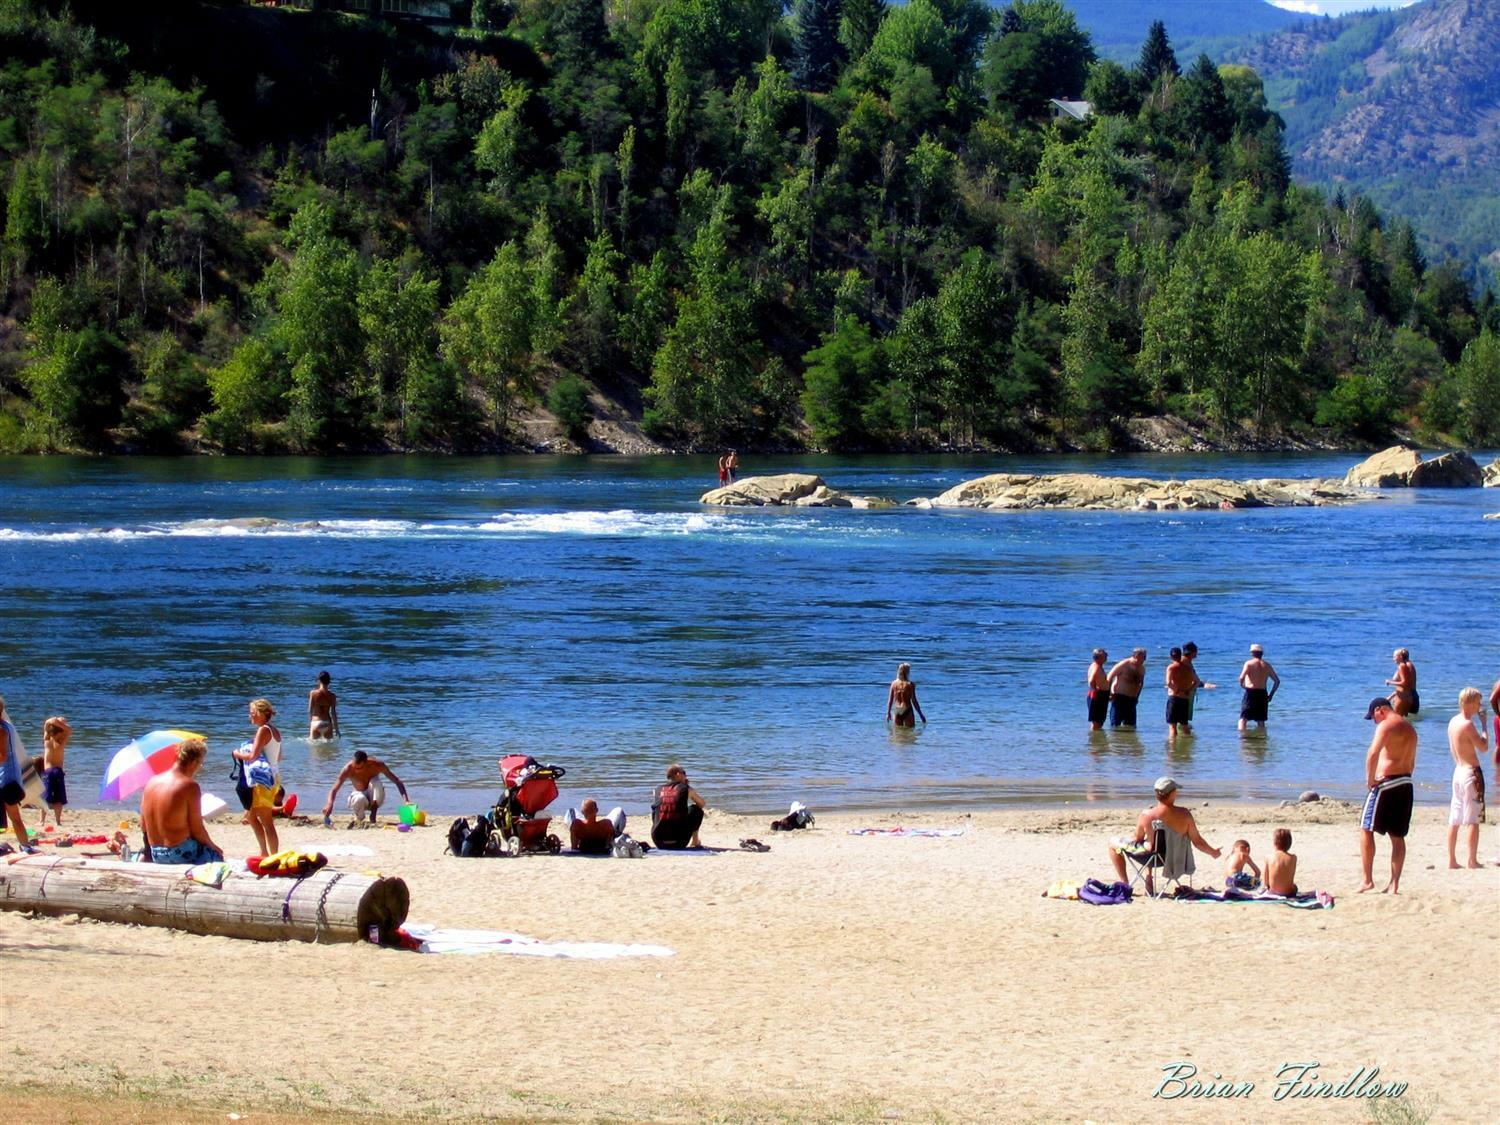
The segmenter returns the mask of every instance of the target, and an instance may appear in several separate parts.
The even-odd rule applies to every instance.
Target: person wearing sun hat
[[[1263,729],[1268,717],[1269,702],[1279,688],[1280,678],[1270,663],[1265,660],[1262,645],[1252,644],[1250,648],[1250,657],[1243,666],[1238,681],[1244,690],[1238,730],[1245,731],[1249,722],[1255,722]]]
[[[1109,847],[1109,855],[1119,881],[1127,881],[1125,863],[1120,851],[1152,845],[1153,822],[1160,821],[1169,829],[1187,838],[1194,848],[1215,859],[1221,856],[1221,850],[1209,844],[1201,835],[1191,812],[1176,806],[1177,795],[1180,790],[1178,783],[1170,775],[1158,778],[1152,787],[1158,803],[1142,812],[1138,819],[1134,837],[1117,839]]]

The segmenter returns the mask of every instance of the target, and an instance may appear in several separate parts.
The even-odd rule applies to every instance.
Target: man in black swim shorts
[[[1384,892],[1394,894],[1399,893],[1399,881],[1406,853],[1405,838],[1409,829],[1414,797],[1412,779],[1417,747],[1417,735],[1411,724],[1395,711],[1389,699],[1378,696],[1370,701],[1365,718],[1378,724],[1366,757],[1367,797],[1360,820],[1360,844],[1363,880],[1358,893],[1373,889],[1374,833],[1389,836],[1391,847],[1390,880]]]
[[[1269,662],[1264,659],[1263,650],[1259,643],[1250,646],[1250,658],[1243,666],[1238,681],[1244,690],[1238,730],[1245,731],[1249,722],[1256,722],[1263,728],[1268,716],[1269,702],[1279,688],[1280,681],[1279,676]]]

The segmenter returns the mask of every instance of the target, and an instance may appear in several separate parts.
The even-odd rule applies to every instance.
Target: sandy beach
[[[1110,909],[1040,897],[1053,878],[1106,876],[1105,838],[1130,828],[1132,809],[1077,806],[965,815],[933,812],[820,815],[813,830],[771,835],[764,820],[711,813],[702,836],[711,847],[754,834],[772,844],[770,853],[653,854],[640,861],[546,856],[464,861],[443,855],[446,822],[415,831],[326,829],[317,821],[282,828],[283,845],[367,846],[375,855],[333,858],[335,867],[402,875],[412,888],[412,922],[516,931],[543,940],[665,944],[675,955],[602,961],[418,954],[358,945],[263,944],[121,925],[0,913],[8,985],[1,1008],[13,1033],[7,1095],[34,1119],[94,1119],[97,1105],[156,1099],[207,1119],[315,1114],[563,1120],[1405,1120],[1480,1121],[1500,1114],[1491,1058],[1500,1023],[1492,988],[1500,883],[1495,828],[1483,829],[1480,871],[1446,869],[1444,809],[1417,810],[1401,897],[1359,894],[1354,808],[1344,805],[1203,807],[1190,799],[1206,838],[1220,847],[1243,835],[1263,861],[1275,826],[1292,828],[1301,885],[1333,893],[1333,910],[1298,910],[1279,905],[1142,902]],[[1310,1062],[1333,1084],[1378,1066],[1377,1083],[1406,1083],[1401,1099],[1274,1098],[1283,1064]],[[1195,1065],[1198,1080],[1255,1084],[1247,1099],[1152,1099],[1170,1065]],[[898,825],[963,828],[952,838],[850,836],[850,827]],[[235,855],[254,847],[249,828],[217,821],[211,831]],[[114,829],[119,813],[77,813],[68,828]],[[1222,863],[1201,857],[1198,885],[1221,883]],[[1384,841],[1375,868],[1383,886]]]

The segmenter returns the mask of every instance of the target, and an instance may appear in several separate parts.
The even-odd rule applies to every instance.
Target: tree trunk
[[[37,855],[0,866],[0,908],[52,915],[76,914],[103,921],[158,926],[195,933],[258,940],[295,940],[323,943],[366,941],[373,926],[382,944],[390,944],[407,915],[410,894],[403,880],[323,869],[305,878],[257,877],[246,872],[234,872],[216,889],[185,877],[188,866],[121,862]]]

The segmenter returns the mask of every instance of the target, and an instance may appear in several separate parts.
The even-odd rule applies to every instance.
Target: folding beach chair
[[[1172,830],[1160,820],[1153,820],[1150,841],[1134,848],[1120,848],[1119,853],[1125,860],[1132,887],[1140,886],[1148,897],[1157,898],[1171,897],[1184,880],[1191,886],[1190,876],[1196,871],[1191,841],[1185,836]]]

